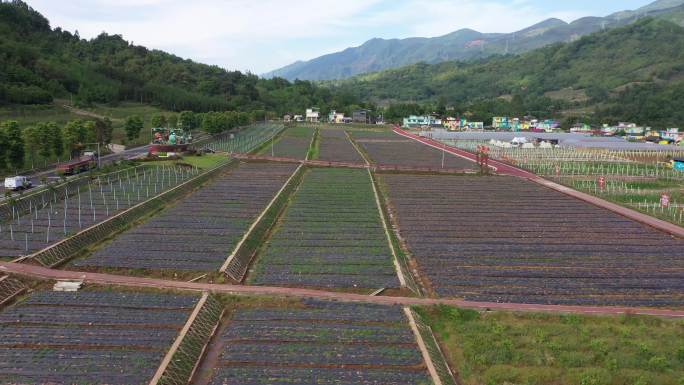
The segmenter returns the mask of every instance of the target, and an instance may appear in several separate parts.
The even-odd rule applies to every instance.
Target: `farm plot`
[[[30,203],[26,213],[20,215],[17,210],[6,223],[0,223],[0,257],[17,257],[34,253],[95,224],[99,223],[135,205],[172,188],[196,176],[198,171],[194,168],[178,166],[142,166],[97,177],[68,191],[58,193],[53,190],[48,190]]]
[[[417,142],[413,140],[405,138],[388,131],[383,132],[371,131],[350,131],[355,141],[368,155],[373,163],[384,166],[391,165],[437,169],[442,168],[442,160],[444,160],[444,169],[474,169],[476,164],[460,157],[446,153]]]
[[[423,273],[439,296],[462,297],[468,300],[525,303],[650,306],[672,306],[684,304],[684,242],[606,210],[598,208],[529,182],[509,177],[452,177],[383,175],[382,179],[388,191],[390,203],[397,216],[401,234]]]
[[[310,169],[305,176],[291,203],[259,258],[255,271],[249,282],[259,285],[271,285],[340,288],[356,288],[373,289],[398,287],[399,283],[386,237],[375,201],[371,183],[366,170],[328,169]]]
[[[262,154],[271,156],[296,159],[306,159],[315,130],[313,127],[304,127],[299,126],[286,129],[282,136],[273,143],[269,144],[262,152]]]
[[[72,293],[41,291],[33,294],[24,301],[0,312],[0,383],[31,383],[146,384],[153,376],[164,355],[187,320],[198,299],[196,296],[155,293],[104,291],[91,291]]]
[[[236,170],[228,172],[150,220],[117,237],[114,241],[87,258],[75,262],[75,266],[125,268],[130,269],[161,269],[195,271],[205,271],[218,270],[230,252],[250,225],[295,170],[297,165],[261,163],[243,163]]]
[[[423,359],[407,320],[400,308],[357,304],[345,304],[309,300],[294,308],[281,308],[239,309],[235,310],[225,329],[215,338],[213,351],[219,351],[210,384],[277,385],[291,384],[308,385],[330,385],[335,384],[364,385],[431,384]]]
[[[247,153],[251,152],[265,142],[272,138],[284,129],[283,124],[255,124],[236,132],[229,132],[213,136],[203,140],[193,142],[193,148],[207,148],[216,151]]]
[[[320,129],[320,133],[319,154],[318,159],[326,161],[357,163],[364,163],[364,160],[350,141],[344,131],[337,129]]]

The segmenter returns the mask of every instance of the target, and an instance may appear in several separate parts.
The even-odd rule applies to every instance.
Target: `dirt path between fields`
[[[684,318],[684,310],[652,309],[646,308],[582,306],[524,304],[517,304],[482,302],[474,302],[461,300],[405,297],[375,296],[319,290],[261,286],[196,283],[148,278],[52,269],[33,265],[5,262],[0,262],[0,272],[51,280],[63,279],[70,280],[82,280],[86,283],[162,289],[201,291],[217,293],[243,295],[264,295],[284,297],[309,298],[325,300],[334,300],[344,302],[354,302],[378,304],[382,305],[425,306],[444,304],[468,309],[525,312],[540,312],[606,315],[632,314],[679,318]]]

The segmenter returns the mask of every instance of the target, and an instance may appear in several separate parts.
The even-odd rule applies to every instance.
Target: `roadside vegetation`
[[[595,316],[511,313],[495,312],[482,313],[445,306],[416,309],[431,326],[453,368],[464,385],[534,384],[581,385],[684,385],[684,321],[631,315],[613,316]]]

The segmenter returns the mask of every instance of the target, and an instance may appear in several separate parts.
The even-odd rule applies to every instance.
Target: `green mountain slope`
[[[679,94],[684,85],[684,28],[665,20],[645,19],[624,27],[590,35],[571,43],[557,44],[516,56],[497,57],[477,62],[447,62],[434,65],[417,64],[397,69],[355,77],[349,80],[330,83],[337,91],[353,92],[357,97],[382,102],[432,101],[465,107],[484,101],[490,104],[500,100],[509,100],[518,104],[516,112],[521,114],[532,111],[539,111],[538,115],[550,115],[559,109],[581,109],[583,114],[594,112],[596,116],[620,119],[652,120],[662,124],[684,123],[684,99],[665,97]],[[659,108],[648,108],[647,100],[661,104]]]
[[[322,80],[343,79],[356,75],[399,67],[420,62],[432,64],[455,60],[470,60],[489,57],[493,55],[516,54],[527,52],[554,43],[574,41],[582,36],[606,29],[620,27],[646,16],[662,18],[684,25],[684,0],[660,0],[636,10],[620,12],[606,17],[586,17],[569,23],[556,19],[549,19],[520,31],[508,34],[484,34],[473,30],[463,29],[441,37],[427,38],[391,39],[372,39],[358,47],[351,48],[304,62],[300,61],[264,75],[265,77],[278,76],[290,79]]]
[[[0,105],[17,104],[49,104],[56,98],[73,98],[78,104],[115,103],[122,101],[135,101],[157,105],[172,111],[190,110],[199,111],[222,110],[267,110],[279,112],[301,110],[310,105],[332,103],[333,96],[326,90],[322,90],[307,82],[291,83],[282,79],[263,80],[253,75],[197,63],[164,52],[130,44],[119,35],[102,34],[95,39],[87,40],[59,28],[52,29],[47,19],[23,2],[0,2]]]

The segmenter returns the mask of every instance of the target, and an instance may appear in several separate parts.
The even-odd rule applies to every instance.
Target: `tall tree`
[[[50,122],[52,123],[41,123],[37,124],[39,140],[38,147],[38,154],[45,160],[49,159],[53,151],[51,134],[52,134],[51,124],[57,124]]]
[[[194,113],[191,111],[182,111],[179,115],[178,120],[179,126],[185,130],[192,130],[197,128],[197,120]]]
[[[6,166],[7,152],[7,146],[8,144],[5,132],[3,126],[4,125],[0,123],[0,170],[4,170]]]
[[[63,134],[64,144],[67,150],[71,156],[78,156],[87,136],[86,129],[84,122],[80,120],[76,120],[67,123],[63,130]]]
[[[33,125],[24,128],[21,132],[22,134],[22,139],[28,149],[31,162],[31,168],[35,168],[35,162],[36,154],[40,148],[40,146],[42,139],[41,132],[41,128],[35,125]]]
[[[162,128],[167,126],[167,119],[165,115],[163,114],[156,114],[151,117],[150,122],[153,128]]]
[[[61,127],[54,122],[48,122],[47,125],[47,129],[49,132],[50,145],[52,149],[52,153],[60,160],[64,152],[64,148],[63,131]]]
[[[139,137],[144,124],[142,117],[138,116],[130,116],[126,119],[125,126],[126,136],[129,141],[133,141]]]
[[[25,150],[24,142],[22,136],[22,134],[17,121],[7,121],[2,124],[2,128],[5,132],[7,143],[7,160],[9,164],[13,169],[18,170],[24,166]]]

